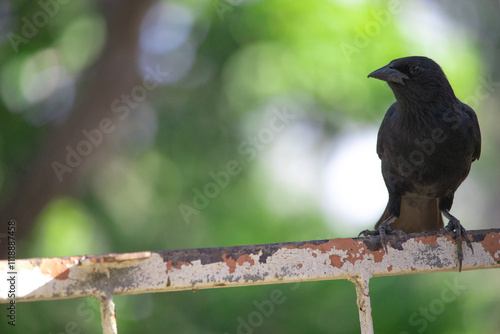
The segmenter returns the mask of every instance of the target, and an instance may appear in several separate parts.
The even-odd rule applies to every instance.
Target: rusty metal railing
[[[113,300],[114,295],[133,294],[281,283],[341,279],[347,279],[355,283],[361,330],[362,334],[373,333],[369,289],[370,277],[436,272],[458,271],[457,245],[450,234],[424,233],[397,237],[389,236],[390,247],[386,254],[376,238],[349,238],[228,247],[157,251],[117,254],[25,259],[17,259],[14,266],[8,261],[0,261],[0,272],[5,276],[21,277],[19,285],[15,286],[15,300],[9,293],[13,288],[7,279],[0,280],[0,303],[22,302],[83,297],[94,297],[100,301],[103,333],[117,333],[116,318]],[[462,270],[500,268],[500,229],[469,231],[474,253],[466,247]]]

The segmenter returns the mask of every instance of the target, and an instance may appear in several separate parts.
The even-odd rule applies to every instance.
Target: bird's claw
[[[470,240],[468,231],[463,227],[458,219],[453,216],[448,212],[445,216],[450,220],[446,227],[442,228],[447,232],[455,232],[455,236],[453,237],[457,242],[457,255],[459,263],[459,272],[461,272],[463,259],[464,259],[463,249],[463,245],[462,236],[465,240],[466,244],[470,249],[473,255],[474,252],[471,240]]]
[[[383,227],[379,227],[379,228],[372,231],[373,230],[365,230],[360,232],[358,236],[359,238],[362,234],[365,237],[375,236],[379,236],[379,237],[381,244],[386,252],[388,251],[387,247],[387,243],[385,239],[386,231]],[[392,234],[392,230],[388,229],[391,231],[387,234]]]
[[[462,235],[466,242],[466,244],[470,249],[473,254],[474,252],[471,240],[470,240],[468,231],[462,226],[458,220],[451,220],[446,227],[444,227],[445,231],[450,232],[456,231],[455,237],[453,238],[458,239],[460,239]]]
[[[388,242],[386,240],[386,235],[402,234],[400,233],[402,233],[406,235],[406,233],[400,230],[392,230],[389,226],[391,223],[395,221],[396,217],[391,216],[381,223],[378,228],[372,231],[370,230],[365,230],[360,232],[358,236],[364,235],[365,237],[372,236],[379,236],[380,242],[386,253],[388,252],[388,248],[387,246]]]
[[[358,234],[358,237],[364,236],[365,237],[379,235],[378,230],[372,230],[374,231],[370,230],[367,229],[362,231]]]

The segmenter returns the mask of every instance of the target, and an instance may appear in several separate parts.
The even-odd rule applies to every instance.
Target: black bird
[[[384,213],[375,226],[375,231],[362,231],[360,235],[379,235],[383,246],[387,252],[386,235],[398,230],[408,233],[440,230],[444,225],[441,213],[449,220],[446,230],[455,231],[458,247],[459,272],[461,270],[463,257],[462,236],[473,252],[468,234],[458,219],[450,214],[455,191],[468,175],[472,162],[480,157],[481,145],[481,136],[477,117],[473,109],[458,99],[440,66],[429,58],[417,56],[394,59],[387,65],[369,74],[368,78],[372,77],[387,82],[395,95],[396,101],[388,110],[379,129],[377,143],[377,152],[382,164],[382,172],[389,195],[389,200]]]

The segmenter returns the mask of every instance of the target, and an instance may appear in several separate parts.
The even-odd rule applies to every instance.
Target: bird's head
[[[386,81],[392,89],[397,100],[401,102],[405,100],[409,100],[413,102],[422,101],[432,101],[441,98],[455,98],[454,93],[444,73],[439,65],[430,58],[418,56],[413,56],[393,60],[387,65],[369,74],[368,78],[372,77],[381,80]]]

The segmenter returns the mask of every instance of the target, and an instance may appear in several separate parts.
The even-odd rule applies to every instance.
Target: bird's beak
[[[398,83],[404,85],[404,83],[403,79],[408,79],[408,76],[401,72],[395,69],[390,67],[390,64],[374,71],[368,75],[368,78],[372,77],[383,81],[389,82],[393,82]]]

